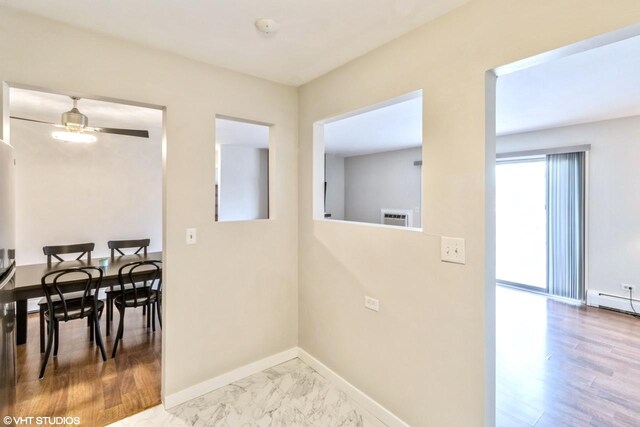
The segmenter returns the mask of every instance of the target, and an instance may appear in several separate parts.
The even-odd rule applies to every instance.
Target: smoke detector
[[[271,35],[278,31],[279,27],[278,23],[272,19],[263,18],[255,21],[255,25],[258,31],[267,35]]]

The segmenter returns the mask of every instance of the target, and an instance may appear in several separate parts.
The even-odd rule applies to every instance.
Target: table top
[[[98,267],[102,269],[104,274],[103,279],[103,286],[105,280],[117,278],[119,268],[128,263],[137,261],[150,260],[162,261],[162,252],[150,252],[146,257],[142,254],[136,255],[127,255],[115,257],[113,260],[109,257],[92,259],[90,263],[85,260],[79,261],[73,261],[53,262],[50,266],[46,263],[40,264],[17,266],[15,276],[15,292],[20,293],[30,291],[41,291],[41,280],[42,276],[49,272],[60,269],[88,266]]]

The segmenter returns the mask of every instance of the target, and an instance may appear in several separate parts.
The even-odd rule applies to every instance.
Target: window
[[[541,157],[511,160],[499,162],[496,169],[497,277],[499,282],[542,291],[554,295],[579,300],[585,299],[585,240],[586,154],[582,152],[549,153]]]
[[[216,221],[235,221],[269,219],[269,126],[232,118],[217,116],[216,121],[216,130],[215,215]]]
[[[497,227],[496,250],[497,268],[496,275],[499,281],[533,287],[543,291],[547,289],[546,282],[546,166],[545,157],[532,160],[508,162],[499,162],[496,168],[496,223]]]
[[[373,106],[315,124],[314,142],[316,155],[322,156],[316,164],[323,172],[315,177],[322,181],[314,187],[319,194],[314,194],[315,219],[338,220],[401,227],[422,228],[421,206],[422,202],[422,91],[417,91]]]

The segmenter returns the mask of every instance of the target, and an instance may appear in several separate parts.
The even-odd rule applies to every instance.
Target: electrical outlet
[[[629,291],[637,292],[636,291],[636,285],[627,284],[623,283],[621,286],[622,290]]]
[[[368,296],[365,296],[365,308],[378,312],[379,310],[379,300],[373,298]]]
[[[187,229],[186,230],[186,243],[189,244],[196,244],[197,242],[197,238],[196,229],[194,228],[189,228]]]
[[[441,236],[441,260],[444,262],[448,262],[462,264],[466,264],[465,247],[465,239],[461,238],[457,238]]]

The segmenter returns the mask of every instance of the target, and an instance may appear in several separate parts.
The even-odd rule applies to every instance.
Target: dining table
[[[132,262],[149,260],[162,261],[162,252],[151,252],[146,255],[142,254],[126,255],[113,257],[97,258],[89,260],[78,260],[17,266],[15,276],[15,282],[14,297],[16,301],[16,345],[26,344],[27,340],[27,329],[28,299],[41,297],[45,296],[41,281],[42,277],[46,274],[53,271],[70,268],[91,266],[100,268],[104,273],[100,287],[105,288],[119,284],[118,277],[119,269],[123,266]],[[58,283],[64,293],[84,290],[85,282],[76,280],[66,282],[62,281]],[[151,271],[137,273],[135,277],[144,280],[144,274],[153,275]]]

